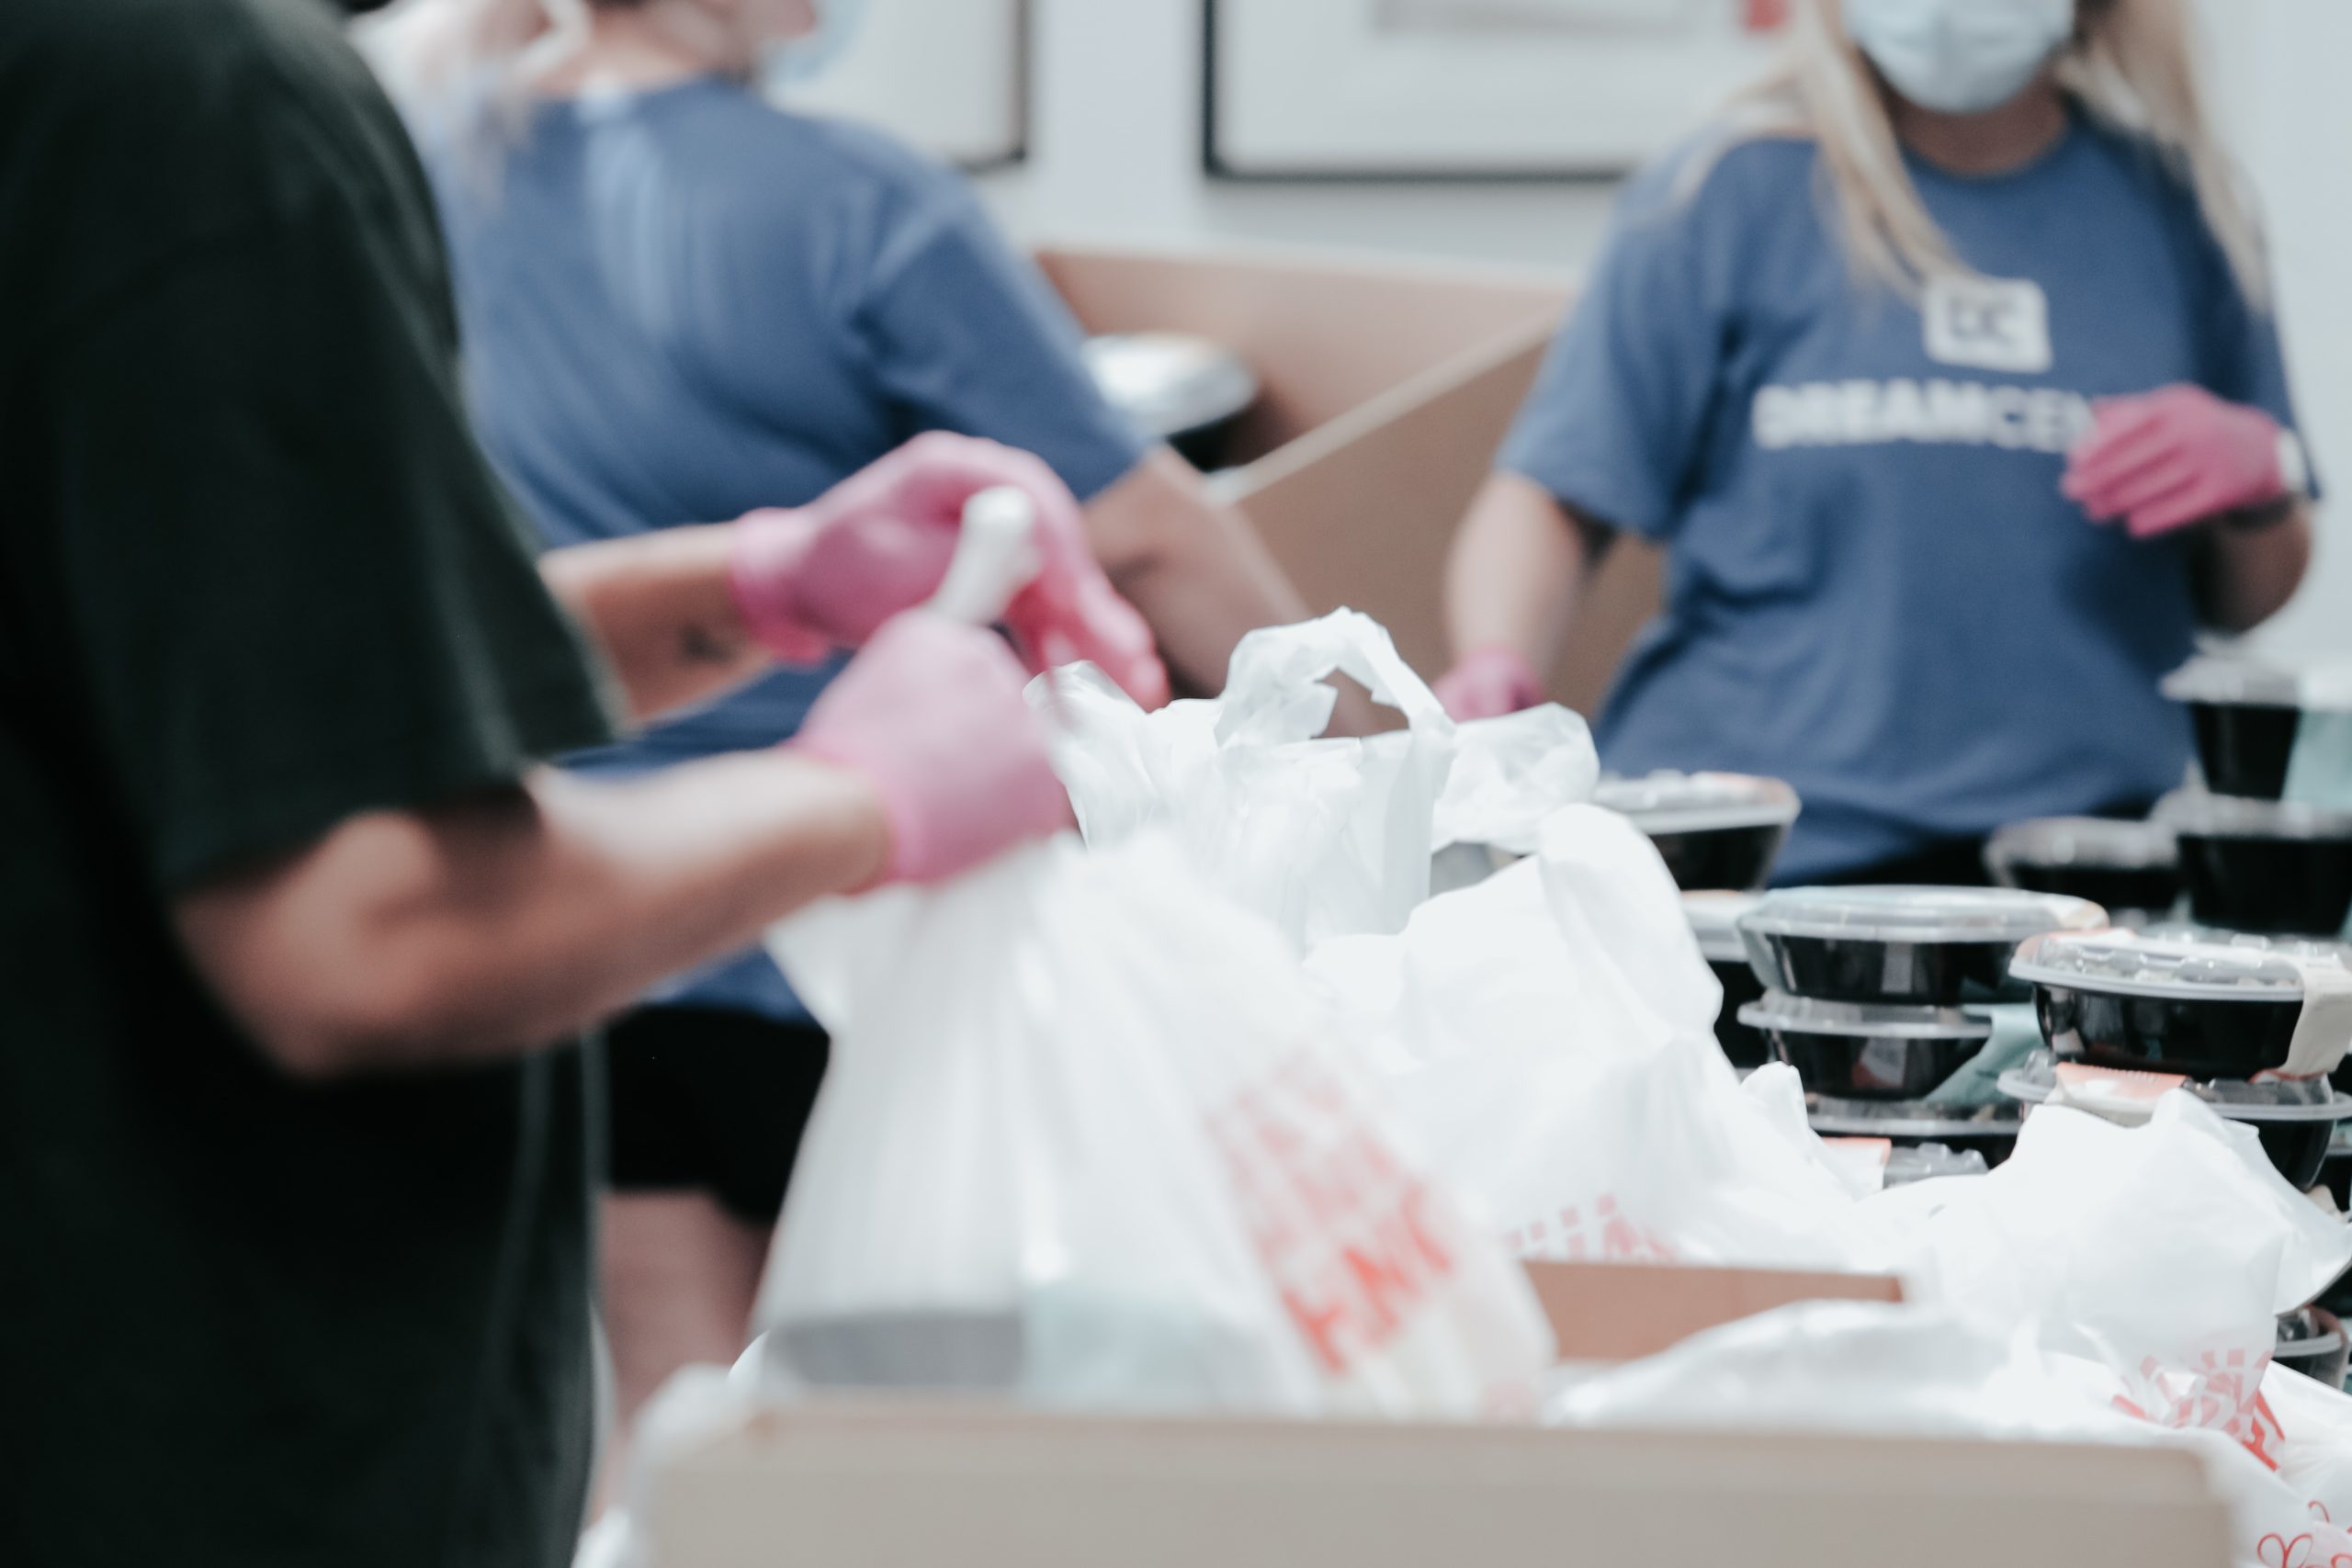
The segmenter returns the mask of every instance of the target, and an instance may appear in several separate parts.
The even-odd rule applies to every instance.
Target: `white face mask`
[[[1922,107],[1944,114],[1985,113],[2015,98],[2074,35],[2075,0],[1844,0],[1847,33],[1898,93]]]
[[[865,18],[866,0],[811,0],[817,20],[815,28],[807,34],[768,47],[762,55],[762,74],[771,91],[817,76],[846,53]]]

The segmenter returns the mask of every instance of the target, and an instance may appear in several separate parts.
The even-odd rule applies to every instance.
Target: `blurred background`
[[[850,54],[807,92],[808,104],[881,121],[971,168],[998,219],[1024,243],[1197,250],[1275,245],[1573,274],[1593,257],[1623,173],[1699,119],[1763,56],[1779,0],[871,0],[871,17]],[[2352,108],[2339,73],[2352,51],[2352,7],[2338,0],[2199,0],[2216,107],[2267,222],[2288,356],[2323,482],[2352,473],[2352,300],[2341,284],[2352,243]],[[2352,649],[2352,512],[2324,508],[2319,561],[2294,605],[2256,635],[2263,648],[2291,656]]]

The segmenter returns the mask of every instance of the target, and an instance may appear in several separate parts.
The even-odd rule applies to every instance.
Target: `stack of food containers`
[[[1724,988],[1716,1034],[1732,1064],[1745,1072],[1770,1060],[1770,1046],[1758,1032],[1739,1021],[1740,1008],[1760,997],[1763,987],[1750,968],[1737,928],[1738,918],[1754,905],[1802,807],[1794,791],[1782,781],[1741,774],[1662,772],[1640,777],[1604,777],[1595,793],[1594,803],[1624,815],[1649,838],[1684,894],[1684,908],[1702,952]]]
[[[2029,820],[2005,828],[1990,838],[1984,862],[1995,881],[2002,886],[2081,897],[2103,907],[2117,923],[2137,927],[2164,921],[2172,915],[2180,895],[2179,851],[2172,830],[2163,824],[2094,818],[2057,818]]]
[[[2224,931],[2335,939],[2352,918],[2352,779],[2336,776],[2343,761],[2328,756],[2328,740],[2342,740],[2352,723],[2352,682],[2341,671],[2297,672],[2210,658],[2193,661],[2166,680],[2165,694],[2189,707],[2204,787],[2180,792],[2160,806],[2156,820],[2175,833],[2191,916],[2199,924]]]
[[[2033,987],[2035,1012],[2047,1047],[2000,1077],[2001,1088],[2028,1107],[2061,1103],[2124,1122],[2145,1120],[2163,1093],[2186,1089],[2224,1119],[2249,1126],[2275,1168],[2300,1190],[2317,1183],[2337,1127],[2352,1119],[2352,1097],[2333,1085],[2352,1039],[2352,964],[2338,944],[2165,931],[2143,933],[2058,931],[2023,942],[2010,967],[2013,978]],[[2309,1308],[2281,1319],[2279,1359],[2342,1383],[2345,1346],[2339,1325],[2326,1313]]]
[[[2095,931],[2109,924],[2104,910],[2085,899],[2013,890],[1936,887],[1794,888],[1767,895],[1737,920],[1746,955],[1766,993],[1738,1013],[1801,1076],[1814,1128],[1826,1136],[1868,1137],[1897,1145],[1943,1145],[1998,1163],[2013,1145],[2021,1113],[1980,1061],[1997,1036],[2030,1045],[2030,1023],[1996,1005],[2024,995],[2008,976],[2009,959],[2021,941],[2054,931]]]

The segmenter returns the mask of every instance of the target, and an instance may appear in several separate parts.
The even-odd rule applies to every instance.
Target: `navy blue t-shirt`
[[[553,547],[805,503],[920,433],[942,429],[987,437],[1039,454],[1083,500],[1128,474],[1146,443],[1101,397],[1079,357],[1080,331],[1034,267],[1001,241],[962,177],[870,130],[786,114],[730,82],[704,77],[648,93],[539,104],[514,142],[484,152],[413,114],[447,231],[465,337],[468,390],[482,443]],[[791,734],[832,669],[783,671],[624,744],[572,761],[592,771],[638,771],[721,752],[772,746]],[[749,953],[663,995],[787,1018],[805,1016],[765,955]]]
[[[2188,191],[2142,145],[2078,118],[2059,145],[2019,172],[1971,179],[1910,162],[1927,208],[1983,281],[1932,285],[1918,305],[1857,279],[1838,239],[1813,143],[1765,139],[1733,147],[1693,190],[1672,159],[1634,184],[1588,292],[1555,345],[1498,461],[1590,519],[1669,546],[1667,605],[1631,653],[1596,731],[1604,762],[1618,771],[1718,768],[1781,776],[1799,788],[1805,808],[1777,874],[1784,883],[1840,874],[2026,818],[2144,801],[2180,782],[2189,750],[2185,716],[2157,693],[2158,679],[2192,651],[2196,544],[2186,536],[2135,543],[2120,527],[2095,525],[2059,491],[2067,451],[2088,427],[2091,400],[2188,381],[2294,423],[2273,323],[2249,305]]]

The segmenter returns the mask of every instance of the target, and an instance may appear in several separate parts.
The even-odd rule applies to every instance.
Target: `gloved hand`
[[[1051,834],[1071,823],[1069,801],[1050,764],[1045,730],[1025,702],[1023,670],[996,634],[918,611],[887,622],[812,706],[790,750],[854,773],[874,785],[882,799],[892,847],[882,881],[933,882],[952,877],[1024,840]]]
[[[2143,395],[2102,400],[2095,407],[2093,431],[2074,451],[2061,490],[2099,522],[2125,519],[2134,538],[2152,538],[2221,514],[2278,502],[2291,489],[2282,461],[2281,426],[2259,409],[2227,402],[2201,388],[2182,383]]]
[[[1141,704],[1153,707],[1168,700],[1168,678],[1142,616],[1113,590],[1088,546],[1080,505],[1050,468],[1035,457],[993,443],[933,432],[919,437],[833,489],[805,508],[752,513],[737,523],[729,578],[736,603],[752,634],[779,658],[812,662],[835,647],[859,647],[888,618],[924,603],[938,589],[953,553],[965,504],[981,491],[1007,485],[1029,494],[1037,513],[1036,542],[1044,565],[1039,579],[1014,599],[1005,617],[1035,669],[1091,659]]]
[[[1518,649],[1493,644],[1464,657],[1432,688],[1450,716],[1459,722],[1508,716],[1535,706],[1544,700],[1542,681],[1531,662]]]

